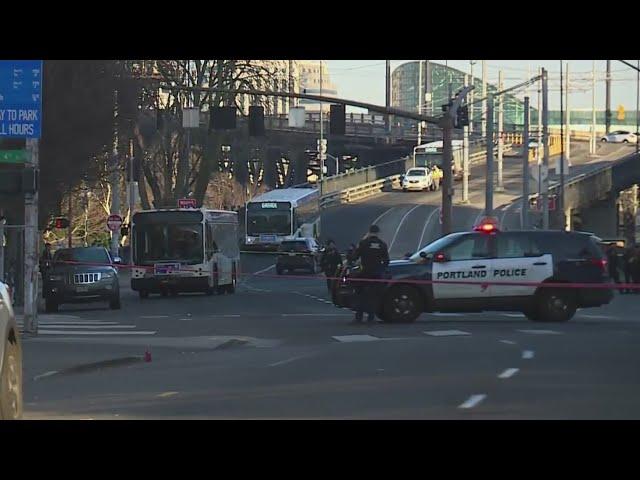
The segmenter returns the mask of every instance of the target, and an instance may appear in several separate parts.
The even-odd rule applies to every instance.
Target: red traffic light
[[[54,220],[54,227],[57,229],[64,229],[69,227],[69,221],[67,218],[59,217]]]

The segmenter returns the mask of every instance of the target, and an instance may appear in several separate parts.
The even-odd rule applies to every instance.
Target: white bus
[[[278,246],[285,238],[304,237],[318,238],[320,234],[320,215],[319,190],[310,188],[289,188],[287,189],[276,189],[255,197],[246,203],[246,230],[245,247],[250,248],[273,248]]]
[[[238,217],[236,212],[218,210],[196,209],[164,209],[143,211],[134,214],[131,233],[133,262],[131,277],[131,286],[134,291],[138,291],[141,298],[145,298],[151,293],[159,293],[165,296],[169,294],[175,295],[179,292],[234,293],[240,268]]]
[[[443,141],[435,141],[414,147],[413,156],[414,166],[419,167],[424,167],[436,165],[442,169],[442,165]],[[463,140],[452,140],[453,157],[452,168],[455,177],[461,175],[463,155]]]

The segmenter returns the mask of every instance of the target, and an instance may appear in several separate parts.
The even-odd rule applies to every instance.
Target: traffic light
[[[330,135],[345,135],[346,131],[345,109],[345,105],[330,105]]]
[[[236,107],[214,107],[210,109],[210,119],[209,130],[231,130],[236,128]]]
[[[461,128],[465,126],[469,125],[469,118],[468,105],[465,105],[458,108],[457,113],[456,123],[456,127]]]
[[[59,217],[54,219],[54,228],[59,229],[65,229],[69,227],[69,220],[63,217]]]
[[[264,114],[264,107],[260,106],[249,106],[249,136],[257,137],[265,135]]]

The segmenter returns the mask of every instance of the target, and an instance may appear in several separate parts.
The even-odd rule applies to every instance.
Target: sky
[[[331,80],[337,87],[338,97],[383,105],[385,101],[385,60],[327,60]],[[505,87],[515,85],[536,74],[537,70],[541,67],[548,69],[549,87],[549,110],[560,110],[559,80],[560,60],[486,60],[488,81],[497,84],[498,72],[503,69]],[[611,60],[612,80],[611,107],[614,113],[619,105],[623,105],[626,110],[636,110],[636,92],[637,72],[619,61]],[[569,65],[570,93],[569,99],[570,108],[583,109],[591,109],[592,99],[591,80],[592,60],[568,60]],[[605,84],[606,60],[596,60],[596,108],[604,110],[605,106]],[[469,72],[470,60],[433,60],[434,62],[445,64],[463,71]],[[481,60],[477,60],[474,69],[474,77],[481,78]],[[392,71],[398,66],[411,60],[391,60]],[[534,107],[537,95],[533,87],[530,94]],[[363,111],[347,107],[347,111]],[[626,60],[635,65],[638,60]],[[520,98],[525,97],[523,92],[516,95]]]

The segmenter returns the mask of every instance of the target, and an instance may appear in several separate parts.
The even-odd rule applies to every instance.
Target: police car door
[[[492,268],[491,249],[491,235],[478,232],[473,232],[465,235],[453,244],[444,249],[445,261],[435,260],[433,264],[432,277],[435,282],[433,286],[434,301],[456,299],[476,299],[481,303],[491,295],[490,287],[483,284]],[[461,284],[438,283],[438,281],[446,282],[447,280],[465,282]]]
[[[496,258],[494,259],[490,279],[496,282],[509,282],[540,283],[553,275],[553,260],[551,254],[542,254],[533,238],[525,232],[500,232],[495,235],[496,243]],[[535,292],[537,286],[521,285],[497,285],[492,286],[492,296],[501,297],[532,296]]]

